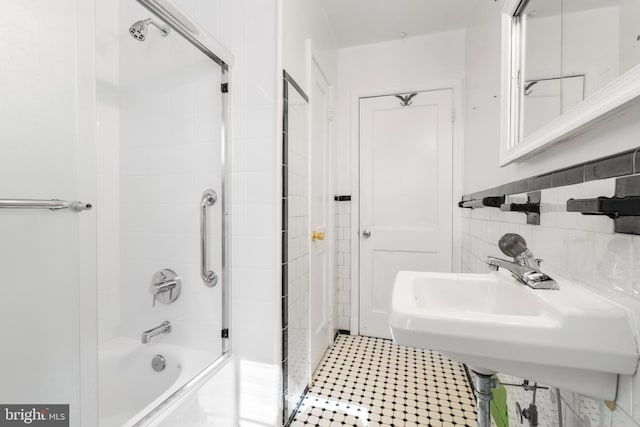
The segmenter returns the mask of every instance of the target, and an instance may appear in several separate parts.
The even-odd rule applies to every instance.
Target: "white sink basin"
[[[618,374],[632,375],[636,371],[639,356],[631,314],[628,310],[582,287],[554,276],[561,290],[534,290],[519,283],[508,272],[501,271],[484,274],[455,274],[451,273],[399,272],[395,280],[389,322],[394,341],[398,344],[435,350],[468,365],[475,371],[486,374],[500,372],[582,393],[597,398],[614,401]]]

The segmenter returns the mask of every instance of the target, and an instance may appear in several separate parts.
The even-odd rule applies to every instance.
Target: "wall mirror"
[[[501,165],[523,160],[557,143],[583,132],[607,119],[622,113],[640,94],[640,0],[507,0],[503,10],[502,54],[503,68]]]

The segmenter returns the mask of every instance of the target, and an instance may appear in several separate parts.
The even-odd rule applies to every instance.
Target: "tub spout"
[[[162,334],[167,334],[171,332],[172,327],[170,321],[165,321],[158,326],[143,332],[142,334],[141,341],[144,344],[149,343],[153,337]]]

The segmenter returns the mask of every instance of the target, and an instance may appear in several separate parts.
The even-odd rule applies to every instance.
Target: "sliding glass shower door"
[[[0,304],[0,424],[27,412],[69,422],[70,427],[133,425],[152,416],[223,364],[229,356],[228,291],[227,199],[225,118],[229,62],[213,60],[206,48],[206,31],[176,8],[171,7],[184,24],[198,32],[202,45],[197,47],[174,22],[166,21],[135,2],[104,0],[25,1],[0,3],[4,19],[0,48],[1,58],[0,101],[0,270],[2,277]]]
[[[103,113],[117,122],[118,132],[111,138],[104,138],[102,149],[110,154],[99,158],[106,174],[98,176],[102,216],[98,216],[99,343],[98,378],[101,427],[118,426],[145,418],[224,354],[227,332],[225,321],[224,220],[224,116],[223,67],[207,56],[161,19],[136,2],[120,2],[119,15],[112,25],[118,45],[118,69],[103,68],[105,79],[116,82],[99,95],[99,101],[118,100],[117,114],[106,106]]]
[[[81,426],[81,386],[88,390],[85,374],[95,360],[95,239],[95,209],[89,210],[95,194],[93,145],[85,143],[92,139],[93,109],[92,56],[76,35],[92,28],[87,5],[73,0],[62,0],[54,2],[0,2],[3,18],[0,54],[2,61],[0,84],[0,247],[0,270],[2,277],[0,296],[0,424],[24,413],[36,414],[39,418],[71,420],[70,426]],[[89,399],[85,406],[90,410],[92,405]]]

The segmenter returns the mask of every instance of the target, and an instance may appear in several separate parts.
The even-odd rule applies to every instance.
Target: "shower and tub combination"
[[[28,37],[7,37],[0,46],[0,52],[9,58],[0,93],[12,108],[1,108],[3,122],[0,195],[0,260],[5,282],[0,303],[2,350],[0,354],[0,405],[60,405],[72,427],[146,425],[212,377],[230,361],[230,261],[228,113],[229,74],[234,57],[187,14],[167,0],[110,1],[83,2],[78,0],[55,3],[18,2],[7,6],[6,15],[28,21]],[[94,31],[97,37],[79,37]]]
[[[133,24],[120,30],[120,134],[117,213],[120,225],[119,246],[119,314],[112,313],[108,300],[104,305],[99,297],[99,308],[118,327],[99,330],[98,385],[100,427],[145,424],[194,387],[201,378],[209,377],[229,359],[229,225],[226,216],[226,202],[229,196],[226,175],[227,162],[228,74],[233,60],[231,54],[194,21],[171,3],[160,0],[137,0],[153,17],[139,15],[143,10],[133,2],[119,14]],[[109,324],[99,310],[99,318]]]

